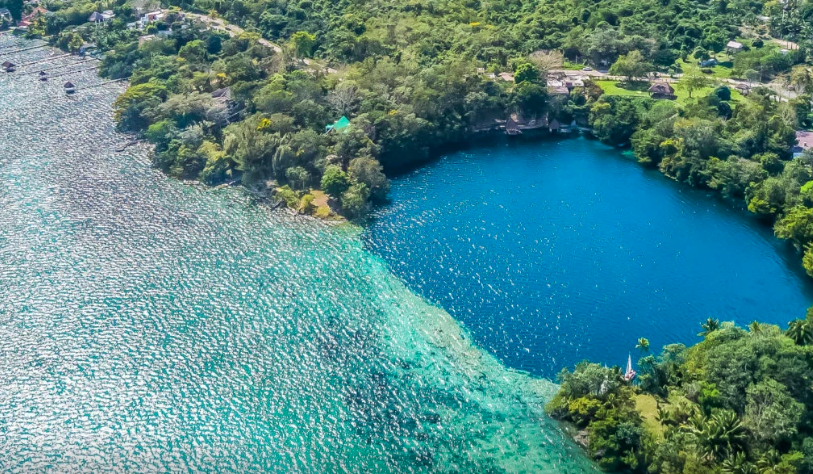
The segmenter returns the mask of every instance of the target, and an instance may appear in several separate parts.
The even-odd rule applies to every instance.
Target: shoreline
[[[555,391],[556,385],[546,379],[511,369],[501,364],[487,351],[473,343],[465,328],[449,314],[411,291],[389,271],[385,263],[366,250],[357,235],[352,235],[353,258],[368,262],[365,283],[383,291],[386,296],[384,333],[380,342],[392,363],[393,381],[418,377],[431,382],[428,387],[440,394],[462,392],[471,405],[468,411],[462,411],[454,405],[440,404],[439,416],[444,425],[437,433],[454,432],[456,438],[474,443],[478,448],[467,452],[476,454],[477,462],[503,464],[508,471],[532,468],[541,472],[562,472],[554,466],[582,466],[569,468],[569,472],[585,472],[592,464],[560,430],[550,431],[556,422],[544,415],[543,405]],[[335,235],[358,234],[362,229],[352,224],[334,226],[308,219],[309,223],[297,222],[298,217],[279,213],[277,218],[304,229],[315,227]],[[165,185],[188,189],[194,194],[209,195],[214,187],[190,185],[159,172],[154,177]],[[104,160],[118,162],[149,153],[144,143],[138,143],[119,154],[110,146],[111,157]],[[244,187],[237,194],[227,191],[224,201],[240,202],[235,196],[251,197]],[[134,159],[135,168],[155,169],[150,162]],[[439,455],[455,458],[465,454],[444,448]],[[471,426],[481,426],[497,432],[467,433]],[[191,203],[184,203],[180,209],[195,208]],[[411,361],[403,368],[398,361]],[[507,451],[512,454],[507,458],[500,453]],[[107,167],[114,169],[119,165],[111,163]],[[530,440],[533,446],[525,446]]]

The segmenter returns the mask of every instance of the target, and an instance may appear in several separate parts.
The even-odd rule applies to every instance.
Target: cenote
[[[393,179],[391,205],[379,209],[364,236],[365,243],[413,290],[446,309],[469,329],[475,340],[508,366],[553,378],[562,367],[585,359],[623,366],[638,337],[648,337],[654,350],[672,342],[695,343],[701,322],[710,317],[745,325],[756,319],[785,326],[789,320],[800,317],[813,300],[810,284],[801,267],[799,256],[750,215],[706,192],[670,181],[654,170],[647,171],[619,152],[586,138],[530,142],[513,140],[447,155],[425,167]]]

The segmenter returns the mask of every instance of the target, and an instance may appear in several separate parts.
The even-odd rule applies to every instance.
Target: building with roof
[[[803,152],[812,148],[813,148],[813,131],[805,130],[797,130],[796,133],[796,145],[792,148],[793,156],[794,157],[800,156]]]
[[[656,99],[665,99],[672,100],[676,99],[674,88],[670,84],[666,82],[656,82],[651,85],[648,91],[651,98]]]
[[[735,41],[731,40],[733,41],[729,41],[726,45],[726,50],[730,53],[735,53],[743,50],[743,44],[739,42]]]

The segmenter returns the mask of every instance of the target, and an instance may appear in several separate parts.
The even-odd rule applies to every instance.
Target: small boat
[[[70,82],[66,82],[64,85],[64,87],[66,94],[73,94],[75,91],[75,85]]]
[[[44,82],[48,80],[48,76],[47,75],[44,71],[40,71],[39,76],[39,80],[43,82]]]
[[[15,72],[16,68],[16,65],[8,61],[4,61],[1,65],[5,72],[10,73]]]
[[[631,382],[636,376],[636,372],[633,370],[632,365],[631,358],[631,354],[628,354],[628,361],[626,371],[623,376],[624,380],[628,382]]]

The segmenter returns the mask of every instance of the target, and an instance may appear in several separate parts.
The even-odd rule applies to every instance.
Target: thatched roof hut
[[[669,84],[665,82],[655,82],[649,89],[650,96],[655,99],[676,99],[674,88]]]

